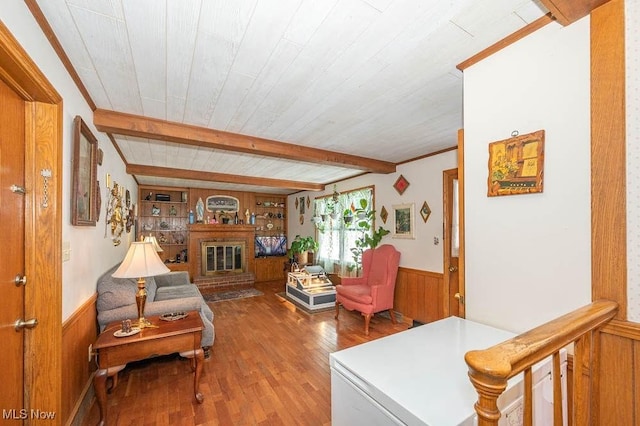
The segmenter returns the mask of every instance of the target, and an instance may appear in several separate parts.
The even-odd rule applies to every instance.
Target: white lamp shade
[[[155,236],[150,234],[144,238],[144,242],[150,242],[153,244],[156,251],[157,252],[163,252],[163,250],[159,244]]]
[[[148,277],[171,272],[164,264],[158,255],[152,243],[148,242],[132,242],[124,260],[122,262],[120,267],[111,275],[116,278],[133,278]]]

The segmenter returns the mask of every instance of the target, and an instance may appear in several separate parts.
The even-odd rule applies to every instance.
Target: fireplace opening
[[[203,276],[220,274],[239,273],[245,272],[245,250],[246,246],[245,242],[239,241],[228,242],[226,241],[209,241],[201,243],[201,266],[201,273]]]

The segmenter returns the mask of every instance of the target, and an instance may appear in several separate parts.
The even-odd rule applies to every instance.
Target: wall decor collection
[[[545,135],[544,129],[524,135],[518,135],[517,131],[513,132],[511,138],[489,143],[488,182],[488,190],[487,195],[490,197],[494,196],[513,195],[543,192],[544,145]]]

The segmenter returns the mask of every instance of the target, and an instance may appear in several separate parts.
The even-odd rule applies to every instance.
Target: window
[[[346,224],[343,218],[345,209],[353,211],[360,207],[360,200],[364,199],[371,210],[374,206],[373,197],[375,188],[371,186],[342,193],[337,193],[334,189],[334,194],[314,200],[314,219],[317,230],[317,239],[319,246],[316,263],[321,264],[327,273],[335,273],[343,276],[352,274],[355,264],[351,249],[355,247],[355,241],[362,236],[362,231],[354,225],[355,221],[350,224]]]

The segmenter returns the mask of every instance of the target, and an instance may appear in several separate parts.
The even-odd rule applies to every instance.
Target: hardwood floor
[[[334,320],[334,310],[310,315],[302,312],[289,303],[278,298],[275,293],[283,291],[283,282],[257,284],[256,288],[262,291],[265,295],[250,298],[212,303],[216,336],[210,357],[205,363],[200,387],[205,399],[203,404],[196,404],[193,394],[193,379],[189,362],[176,356],[158,358],[130,365],[120,373],[118,385],[108,397],[108,425],[327,425],[331,424],[329,353],[407,329],[407,324],[392,324],[388,318],[374,316],[371,321],[370,336],[364,336],[364,319],[359,313],[342,310],[339,321]],[[82,424],[95,426],[100,416],[95,402]]]

